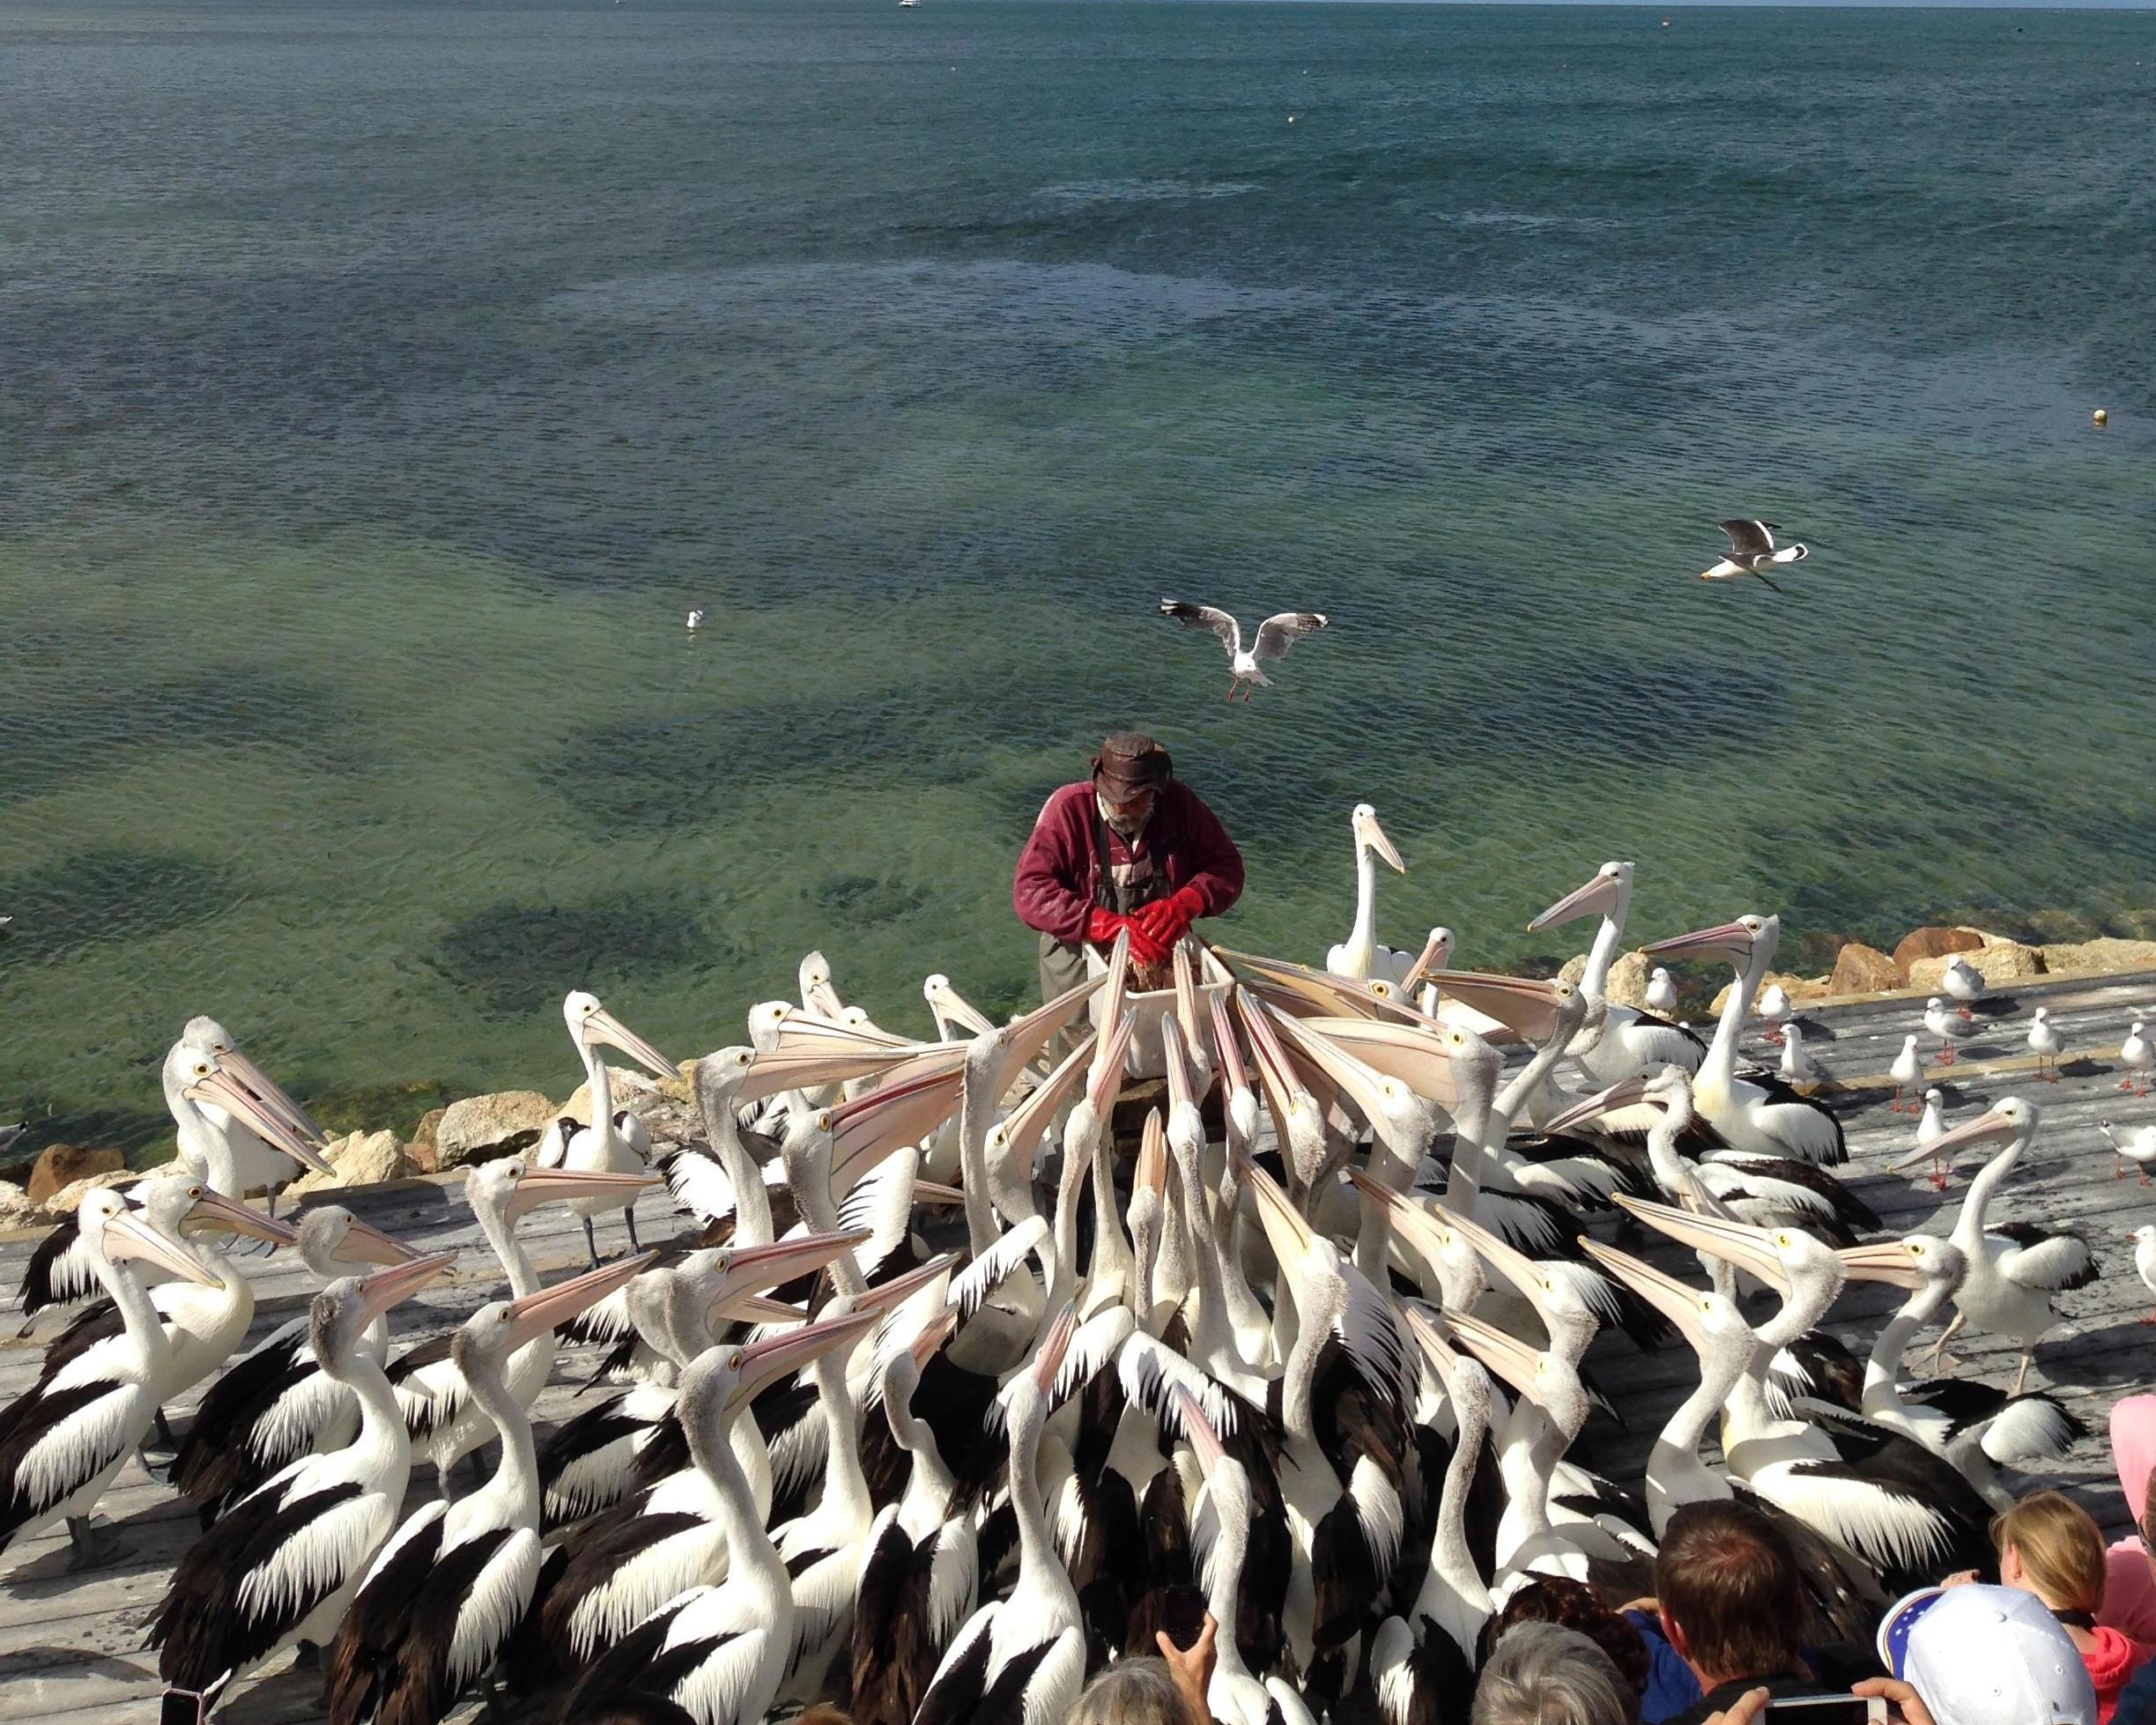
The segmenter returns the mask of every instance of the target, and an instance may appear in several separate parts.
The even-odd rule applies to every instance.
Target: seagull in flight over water
[[[1308,634],[1330,626],[1326,615],[1312,611],[1288,611],[1270,616],[1259,626],[1252,646],[1246,651],[1240,626],[1232,615],[1217,608],[1164,598],[1159,602],[1159,611],[1189,626],[1211,632],[1231,655],[1234,677],[1226,700],[1233,701],[1239,689],[1247,703],[1252,685],[1271,685],[1260,668],[1262,662],[1282,660],[1292,647]]]
[[[1766,573],[1774,566],[1798,563],[1809,555],[1808,547],[1799,542],[1777,549],[1774,536],[1783,529],[1774,524],[1757,520],[1729,519],[1718,523],[1731,543],[1729,554],[1700,575],[1700,579],[1710,581],[1732,579],[1745,575],[1756,576],[1774,591],[1784,591]]]

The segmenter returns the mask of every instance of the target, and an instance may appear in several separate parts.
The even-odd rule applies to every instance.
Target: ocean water
[[[812,945],[885,1023],[926,1031],[918,981],[935,969],[997,1011],[1031,989],[1033,944],[1008,912],[1009,867],[1039,803],[1113,726],[1152,729],[1245,845],[1252,885],[1222,937],[1315,959],[1351,919],[1350,805],[1371,800],[1410,864],[1381,885],[1381,937],[1407,946],[1443,921],[1477,966],[1560,958],[1584,931],[1528,938],[1525,919],[1612,855],[1637,862],[1641,937],[1750,909],[1782,911],[1802,959],[1943,915],[2050,932],[2149,932],[2155,915],[2155,399],[2156,24],[2145,13],[1642,10],[1324,5],[658,4],[0,7],[0,1113],[53,1138],[159,1139],[155,1060],[190,1012],[223,1017],[270,1070],[349,1122],[410,1117],[441,1091],[574,1083],[558,998],[581,984],[680,1055],[728,1042]],[[1333,616],[1248,707],[1226,707],[1224,656],[1152,612],[1161,595]],[[1783,596],[1697,581],[1729,514],[1774,519],[1815,547]]]

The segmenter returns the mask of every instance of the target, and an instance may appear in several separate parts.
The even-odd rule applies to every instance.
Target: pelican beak
[[[1706,1252],[1748,1273],[1788,1298],[1793,1287],[1774,1248],[1770,1231],[1717,1218],[1696,1215],[1688,1211],[1617,1194],[1613,1201],[1638,1219],[1695,1250]]]
[[[1431,973],[1441,969],[1448,958],[1452,941],[1452,933],[1448,929],[1439,927],[1432,929],[1424,948],[1400,984],[1399,990],[1404,999],[1412,996]]]
[[[1741,922],[1731,922],[1649,944],[1640,950],[1646,958],[1694,962],[1719,959],[1741,969],[1751,961],[1754,936]]]
[[[954,990],[946,976],[938,974],[927,978],[923,986],[924,998],[945,1019],[961,1027],[971,1035],[987,1033],[997,1027]]]
[[[1444,1249],[1450,1242],[1446,1225],[1420,1204],[1380,1183],[1361,1170],[1350,1166],[1345,1171],[1356,1189],[1379,1206],[1387,1216],[1393,1231],[1423,1256],[1435,1271]]]
[[[1889,1240],[1839,1250],[1837,1255],[1850,1279],[1885,1284],[1913,1292],[1926,1286],[1927,1279],[1905,1240]]]
[[[738,1101],[752,1101],[790,1090],[800,1090],[868,1077],[888,1077],[918,1061],[917,1071],[937,1066],[955,1071],[964,1062],[964,1045],[898,1042],[865,1037],[841,1026],[810,1028],[811,1020],[791,1018],[776,1048],[759,1053],[735,1092]]]
[[[1129,1048],[1135,1033],[1137,1009],[1124,1010],[1105,1043],[1096,1045],[1097,1056],[1089,1078],[1088,1099],[1098,1120],[1108,1122],[1122,1091]]]
[[[1047,1131],[1053,1116],[1077,1090],[1093,1057],[1095,1039],[1090,1033],[1023,1101],[992,1129],[989,1136],[991,1151],[1004,1154],[1021,1151],[1026,1159],[1019,1166],[1031,1168],[1031,1157]]]
[[[509,1307],[512,1344],[516,1348],[552,1332],[558,1326],[569,1322],[656,1264],[662,1254],[655,1251],[609,1264],[512,1301]]]
[[[1997,1108],[1946,1132],[1916,1152],[1889,1166],[1895,1170],[1932,1158],[1944,1159],[1968,1144],[2007,1141],[2015,1137],[2022,1128],[2012,1118]]]
[[[1216,990],[1206,997],[1213,1047],[1225,1096],[1248,1088],[1248,1080],[1229,1011],[1225,991]]]
[[[774,1243],[730,1247],[712,1301],[713,1307],[731,1306],[745,1298],[816,1273],[871,1236],[867,1230],[796,1236]],[[794,1318],[802,1315],[788,1307]]]
[[[1249,1033],[1260,1081],[1269,1107],[1284,1133],[1286,1120],[1308,1099],[1308,1092],[1294,1071],[1273,1029],[1271,1009],[1247,990],[1238,987],[1236,996],[1242,1021]]]
[[[1237,1154],[1238,1171],[1255,1194],[1259,1219],[1278,1261],[1285,1268],[1300,1260],[1308,1252],[1315,1240],[1315,1233],[1277,1182],[1245,1152]]]
[[[1175,1012],[1163,1014],[1160,1022],[1171,1117],[1179,1111],[1197,1107],[1182,1029]]]
[[[1194,1058],[1202,1058],[1202,1049],[1195,1045],[1204,1033],[1201,1022],[1195,967],[1188,944],[1179,941],[1172,951],[1171,961],[1177,1016],[1194,1044]]]
[[[225,1232],[269,1241],[276,1245],[292,1245],[297,1240],[296,1229],[204,1187],[196,1198],[184,1220],[188,1227]]]
[[[1570,984],[1480,973],[1440,970],[1430,972],[1425,980],[1434,984],[1447,996],[1496,1021],[1519,1037],[1531,1042],[1545,1042],[1555,1033],[1575,991]]]
[[[453,1251],[429,1255],[402,1264],[379,1270],[360,1282],[363,1322],[370,1323],[415,1294],[452,1265],[456,1255]]]
[[[1446,1313],[1443,1318],[1444,1324],[1465,1350],[1523,1396],[1531,1401],[1538,1398],[1539,1358],[1537,1351],[1524,1342],[1468,1314]]]
[[[1631,1289],[1674,1325],[1693,1348],[1700,1349],[1706,1339],[1705,1316],[1712,1296],[1695,1291],[1644,1262],[1582,1236],[1579,1244],[1604,1271]]]
[[[413,1262],[424,1255],[419,1249],[401,1242],[359,1218],[353,1218],[335,1255],[338,1261],[389,1266]]]
[[[1201,1470],[1208,1474],[1227,1458],[1227,1454],[1197,1400],[1187,1388],[1178,1385],[1173,1390],[1171,1398],[1179,1415],[1184,1435],[1199,1461]]]
[[[740,1351],[737,1380],[729,1406],[743,1407],[761,1390],[834,1350],[849,1347],[879,1322],[877,1313],[856,1313],[808,1324],[746,1345]]]
[[[1132,1198],[1133,1203],[1140,1191],[1150,1191],[1158,1199],[1165,1199],[1167,1174],[1166,1137],[1161,1114],[1157,1107],[1147,1112],[1132,1178]]]
[[[1077,1327],[1077,1314],[1074,1304],[1066,1303],[1058,1313],[1035,1358],[1032,1369],[1034,1386],[1044,1397],[1051,1396]]]
[[[999,1094],[1009,1074],[1016,1068],[1030,1064],[1058,1031],[1063,1028],[1108,981],[1107,975],[1087,980],[1032,1012],[1012,1021],[1006,1028],[1007,1044],[997,1086]]]
[[[1361,1061],[1342,1050],[1328,1038],[1311,1030],[1294,1018],[1273,1013],[1278,1019],[1277,1029],[1374,1124],[1390,1114],[1393,1099],[1387,1093],[1387,1079]]]
[[[1459,1366],[1458,1357],[1437,1324],[1419,1304],[1408,1300],[1402,1307],[1408,1328],[1448,1395],[1452,1393],[1455,1376]]]
[[[130,1210],[115,1212],[104,1224],[101,1249],[107,1259],[131,1258],[159,1267],[174,1277],[215,1289],[222,1285],[219,1278],[196,1257],[145,1218]]]
[[[929,1362],[954,1332],[959,1321],[959,1313],[954,1309],[946,1307],[933,1314],[908,1346],[917,1371],[924,1371]]]
[[[228,1049],[218,1056],[219,1065],[268,1107],[282,1114],[295,1136],[316,1144],[326,1141],[326,1136],[306,1112],[251,1059],[237,1049]]]
[[[643,1190],[664,1185],[663,1177],[656,1174],[633,1174],[527,1166],[505,1205],[506,1215],[514,1219],[546,1203],[614,1198],[626,1209]]]
[[[678,1080],[681,1074],[678,1064],[668,1060],[647,1041],[626,1028],[603,1006],[596,1008],[583,1021],[583,1035],[588,1043],[610,1044],[660,1077]]]
[[[183,1093],[190,1099],[219,1107],[244,1122],[269,1144],[314,1172],[334,1176],[335,1170],[321,1153],[288,1123],[279,1110],[263,1101],[224,1067],[225,1056],[217,1056],[210,1072],[186,1086]]]
[[[916,1178],[914,1187],[914,1198],[916,1204],[946,1208],[961,1205],[965,1201],[962,1189],[958,1186]]]
[[[1405,874],[1404,865],[1395,846],[1384,832],[1374,812],[1360,822],[1360,834],[1365,842],[1397,872]]]
[[[867,1290],[852,1303],[852,1313],[868,1313],[880,1317],[894,1310],[949,1273],[959,1260],[959,1254],[948,1252],[935,1256],[900,1276]]]
[[[1619,892],[1619,877],[1599,874],[1554,903],[1530,922],[1526,931],[1532,933],[1568,923],[1592,914],[1605,915],[1613,912]]]
[[[797,984],[804,1009],[827,1019],[836,1020],[844,1009],[833,984],[827,962],[820,951],[812,951],[804,956],[797,967]]]
[[[869,1094],[825,1112],[818,1120],[833,1136],[829,1182],[834,1201],[840,1201],[874,1168],[897,1151],[919,1144],[931,1134],[959,1107],[964,1077],[963,1057],[954,1066],[902,1082],[888,1081]]]
[[[1559,1114],[1545,1124],[1543,1130],[1549,1135],[1561,1134],[1626,1107],[1633,1107],[1646,1099],[1648,1079],[1637,1077],[1621,1080]]]
[[[1447,1210],[1447,1225],[1470,1243],[1488,1264],[1523,1297],[1541,1309],[1541,1302],[1549,1292],[1547,1280],[1531,1260],[1471,1219]]]

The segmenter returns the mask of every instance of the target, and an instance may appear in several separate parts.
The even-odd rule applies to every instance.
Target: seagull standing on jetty
[[[1940,996],[1933,996],[1927,1000],[1923,1020],[1926,1030],[1941,1040],[1938,1063],[1950,1066],[1957,1062],[1956,1043],[1975,1033],[1973,1023],[1952,1011]]]
[[[1239,689],[1247,703],[1252,685],[1270,684],[1261,669],[1261,663],[1283,659],[1292,647],[1308,634],[1330,626],[1326,615],[1312,611],[1288,611],[1270,616],[1260,625],[1251,647],[1246,651],[1239,623],[1230,614],[1213,607],[1163,598],[1159,604],[1159,614],[1213,633],[1231,655],[1234,675],[1226,699],[1233,701]]]
[[[1678,1003],[1678,996],[1674,983],[1666,968],[1657,966],[1653,969],[1645,990],[1644,998],[1648,1010],[1662,1017],[1674,1020]]]
[[[2152,1295],[2156,1295],[2156,1225],[2143,1225],[2127,1236],[2135,1242],[2134,1262],[2138,1278]],[[2156,1326],[2156,1311],[2137,1321],[2144,1326]]]
[[[2121,1080],[2118,1088],[2131,1091],[2137,1098],[2149,1095],[2149,1075],[2156,1067],[2156,1048],[2145,1034],[2144,1020],[2137,1017],[2120,1048],[2120,1058],[2127,1076]],[[0,1129],[0,1147],[8,1142],[8,1129]]]
[[[1723,559],[1701,574],[1700,580],[1711,581],[1728,580],[1747,575],[1755,576],[1777,593],[1784,591],[1766,573],[1772,567],[1802,562],[1809,554],[1807,546],[1800,543],[1776,549],[1774,535],[1782,530],[1777,525],[1756,520],[1729,519],[1718,523],[1730,542],[1730,550]]]
[[[2056,1026],[2049,1020],[2047,1008],[2038,1007],[2026,1033],[2027,1047],[2037,1058],[2036,1077],[2055,1083],[2058,1077],[2058,1062],[2063,1050],[2063,1041]]]

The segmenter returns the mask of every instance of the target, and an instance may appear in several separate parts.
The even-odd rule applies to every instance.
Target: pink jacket
[[[2156,1575],[2139,1537],[2128,1537],[2111,1545],[2107,1555],[2107,1588],[2098,1625],[2115,1629],[2136,1644],[2136,1665],[2156,1654]],[[2110,1416],[2110,1436],[2115,1464],[2127,1506],[2137,1524],[2143,1521],[2150,1470],[2156,1465],[2156,1394],[2123,1397],[2113,1405]]]

